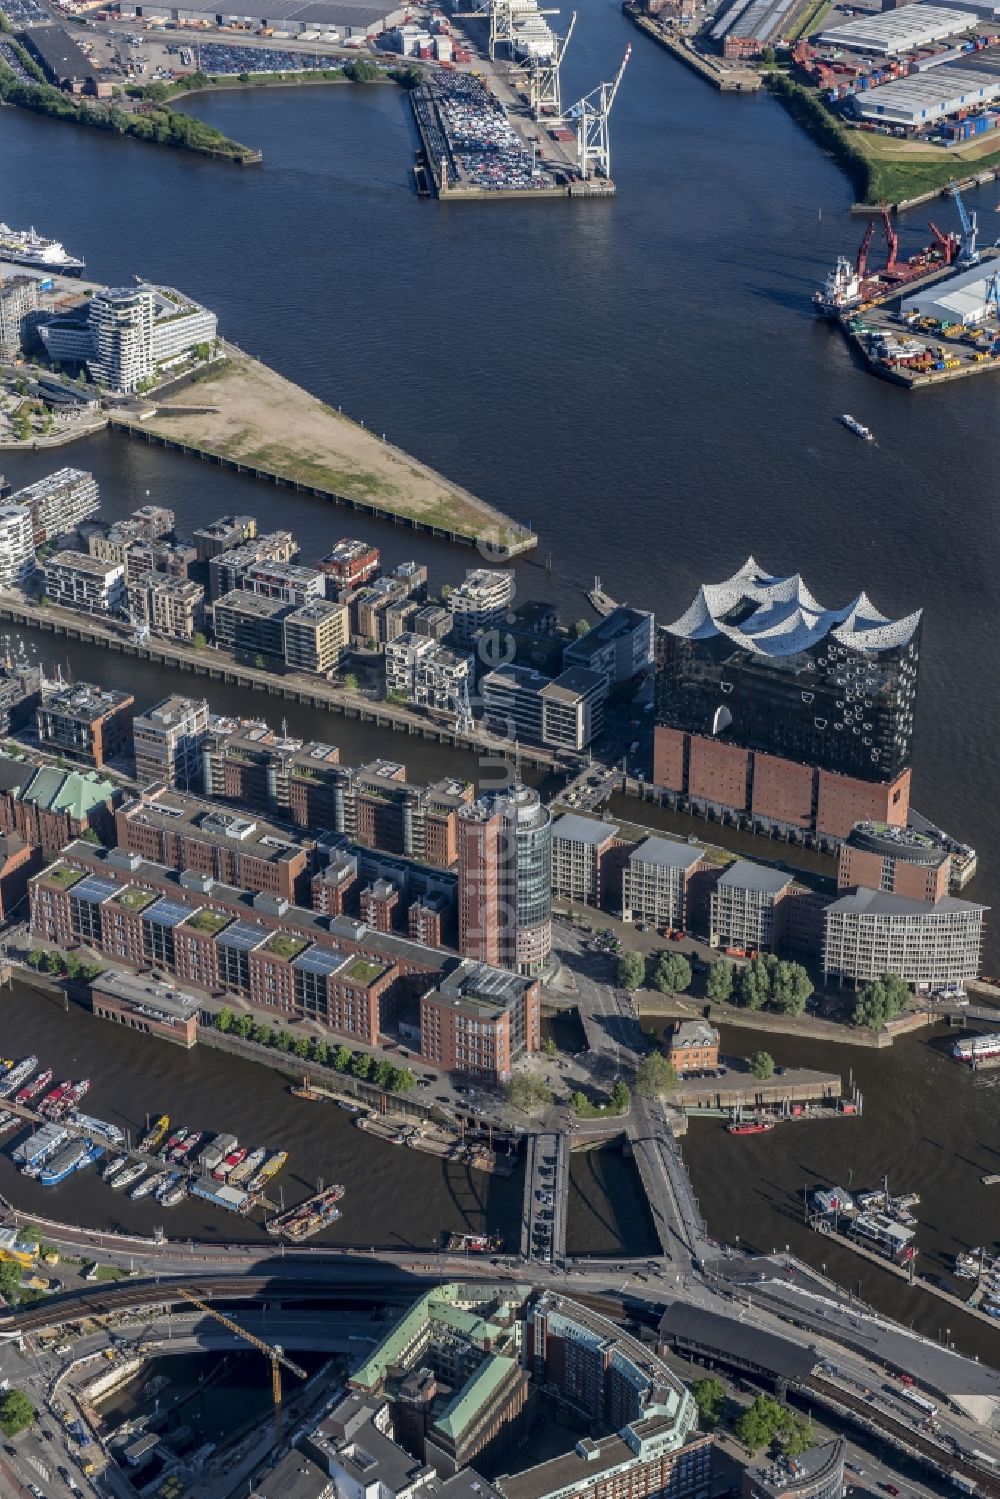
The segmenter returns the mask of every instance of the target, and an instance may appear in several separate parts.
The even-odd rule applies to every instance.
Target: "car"
[[[435,1101],[444,1104],[449,1104],[451,1101],[448,1095],[435,1095]]]
[[[880,1485],[884,1491],[894,1499],[898,1499],[900,1492],[897,1486],[889,1482],[885,1482]]]
[[[45,1499],[45,1496],[42,1490],[34,1483],[28,1483],[28,1491],[34,1496],[34,1499]]]
[[[3,1449],[8,1455],[15,1456],[17,1455],[17,1450],[14,1445],[8,1442],[3,1444]]]

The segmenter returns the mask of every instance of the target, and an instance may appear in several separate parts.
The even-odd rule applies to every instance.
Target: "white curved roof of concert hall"
[[[829,637],[856,652],[874,654],[903,647],[912,639],[921,618],[921,610],[899,620],[890,620],[875,608],[864,592],[841,609],[825,610],[817,603],[798,574],[778,578],[763,571],[751,555],[738,571],[722,583],[703,585],[687,611],[665,630],[672,635],[697,641],[723,635],[744,650],[767,657],[789,656],[808,649]],[[748,603],[758,606],[736,624],[729,617]]]

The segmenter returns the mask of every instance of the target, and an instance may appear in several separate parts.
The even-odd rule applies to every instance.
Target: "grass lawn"
[[[924,146],[917,143],[858,131],[851,133],[853,141],[867,159],[869,176],[866,198],[870,203],[894,203],[942,189],[954,178],[960,178],[972,172],[1000,166],[1000,140],[990,131],[984,139],[950,150]]]

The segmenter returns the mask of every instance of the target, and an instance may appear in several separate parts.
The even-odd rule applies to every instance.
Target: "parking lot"
[[[44,7],[35,0],[4,0],[2,8],[12,31],[22,30],[34,26],[48,24],[52,18]]]
[[[456,186],[494,192],[533,190],[551,188],[553,181],[512,125],[502,105],[475,76],[436,69],[430,75],[427,86],[429,113],[438,122],[440,139],[431,142],[432,150],[449,164],[451,180]]]

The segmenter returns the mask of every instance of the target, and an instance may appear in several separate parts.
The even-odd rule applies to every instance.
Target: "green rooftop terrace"
[[[367,986],[376,980],[380,975],[386,971],[385,966],[357,956],[348,965],[343,971],[343,976],[354,983]]]
[[[184,922],[188,928],[214,936],[218,934],[229,922],[231,918],[203,907]]]
[[[44,877],[50,883],[58,885],[60,888],[68,890],[83,878],[83,872],[64,865],[58,865],[47,871]]]
[[[158,898],[154,892],[135,886],[128,886],[117,894],[114,899],[116,904],[131,912],[141,912]]]
[[[306,939],[297,937],[281,932],[275,932],[264,942],[262,950],[280,958],[291,961],[299,955],[309,944]]]

